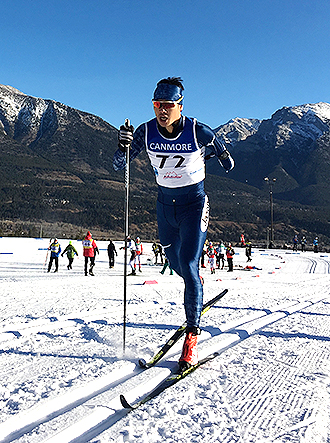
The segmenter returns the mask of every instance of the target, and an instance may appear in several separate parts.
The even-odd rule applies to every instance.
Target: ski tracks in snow
[[[288,441],[295,443],[327,443],[329,432],[329,394],[330,352],[329,348],[330,328],[326,307],[329,302],[325,299],[322,304],[306,306],[294,316],[287,317],[285,324],[278,322],[260,331],[251,346],[246,347],[244,343],[227,353],[227,367],[244,368],[244,371],[227,372],[226,394],[229,402],[237,414],[239,421],[242,425],[240,442],[283,443]],[[302,331],[298,317],[309,317],[304,322],[305,327]],[[315,320],[318,324],[315,329]],[[314,331],[309,334],[309,329]],[[318,334],[314,333],[318,328]]]
[[[120,407],[119,394],[124,393],[131,402],[148,392],[167,376],[179,355],[170,355],[166,361],[146,371],[141,371],[131,362],[118,363],[118,369],[86,385],[50,400],[17,415],[0,424],[0,443],[8,443],[18,439],[22,442],[29,441],[55,443],[75,443],[89,441],[121,420],[129,412]],[[196,412],[209,438],[214,439],[209,441],[215,441],[221,428],[221,442],[233,442],[236,435],[252,435],[254,429],[274,428],[280,412],[279,404],[287,408],[287,414],[293,414],[295,410],[306,410],[302,421],[320,423],[320,415],[315,419],[315,404],[322,400],[320,392],[310,392],[308,384],[308,374],[314,374],[322,358],[311,351],[304,355],[304,364],[307,376],[302,377],[295,369],[301,366],[302,362],[297,365],[294,355],[289,355],[276,362],[276,372],[272,367],[264,368],[263,377],[250,376],[234,393],[228,388],[226,394],[221,397],[221,401],[224,405],[224,411],[220,414],[212,408],[212,396],[221,394],[220,388],[210,390],[210,399],[204,398],[202,410]],[[237,345],[244,346],[245,340],[284,318],[288,318],[294,313],[301,312],[329,297],[320,295],[311,297],[306,296],[300,301],[287,304],[255,313],[252,319],[249,315],[222,327],[221,333],[202,340],[200,346],[200,359],[215,351],[224,353]],[[234,432],[231,414],[222,413],[233,408],[240,418],[241,422],[246,423],[245,428],[238,433]],[[295,378],[296,388],[295,394],[288,390],[286,384],[288,373]],[[218,423],[218,427],[210,424],[210,417],[205,412],[205,406],[208,402],[213,421]],[[185,404],[190,402],[183,398],[182,406],[178,413],[185,415]],[[59,416],[63,430],[59,432],[50,430],[56,429]],[[123,432],[123,441],[129,441],[129,430]],[[47,428],[47,439],[42,439],[43,428]],[[163,404],[157,413],[162,413],[162,408],[171,408]],[[267,336],[264,331],[258,338]],[[226,396],[233,400],[226,403]],[[322,385],[322,374],[320,373],[320,382]],[[143,410],[135,413],[143,415]],[[25,439],[27,432],[31,437]],[[198,377],[198,369],[194,377]]]

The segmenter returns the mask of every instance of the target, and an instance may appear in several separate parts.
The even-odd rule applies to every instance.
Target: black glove
[[[219,158],[220,160],[224,160],[228,159],[228,158],[230,155],[228,151],[226,150],[225,150],[220,154]]]
[[[134,127],[131,124],[130,126],[122,125],[120,128],[118,138],[119,142],[118,145],[119,149],[123,152],[126,152],[127,148],[129,148],[133,138]]]

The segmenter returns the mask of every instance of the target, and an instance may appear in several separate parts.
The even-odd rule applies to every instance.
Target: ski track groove
[[[27,323],[23,323],[8,325],[0,329],[0,344],[13,344],[18,345],[19,341],[25,340],[28,336],[40,333],[61,330],[68,330],[83,325],[88,325],[94,321],[108,321],[112,316],[117,317],[117,315],[122,313],[122,306],[112,309],[106,309],[90,312],[82,313],[78,313],[43,319],[32,320]],[[173,299],[170,301],[164,301],[157,303],[150,302],[138,307],[132,303],[128,303],[128,316],[130,313],[130,309],[134,309],[134,313],[157,310],[161,307],[170,307],[174,305]],[[114,323],[119,319],[115,318],[111,321]],[[177,304],[183,304],[178,302]]]
[[[276,374],[272,374],[271,368],[264,371],[260,381],[256,379],[251,380],[246,386],[232,391],[228,388],[228,392],[240,414],[241,421],[248,423],[242,434],[243,437],[247,435],[251,438],[254,434],[254,429],[264,430],[271,429],[276,430],[277,415],[284,412],[289,415],[292,414],[293,421],[298,422],[295,426],[290,428],[292,431],[296,427],[299,437],[298,442],[308,428],[303,424],[299,425],[301,417],[295,417],[295,411],[304,411],[304,421],[306,416],[311,417],[314,413],[317,405],[320,401],[320,392],[314,393],[308,389],[308,383],[309,377],[315,377],[315,371],[320,370],[320,362],[325,361],[330,358],[330,352],[311,353],[307,351],[304,356],[296,358],[290,355],[287,362],[283,362],[282,369],[277,368]],[[283,432],[276,437],[265,440],[270,443],[284,435]],[[298,367],[305,367],[304,373],[300,374]],[[313,424],[315,421],[306,420],[306,426]],[[288,387],[296,385],[295,391],[290,391]],[[260,441],[255,434],[255,440],[241,440],[244,441]],[[286,386],[286,380],[290,380],[290,386]],[[262,403],[265,396],[267,397],[267,402]],[[273,421],[269,422],[272,415]],[[271,387],[275,389],[273,393]]]
[[[98,404],[97,397],[105,393],[111,398],[111,393],[120,390],[125,393],[124,383],[132,380],[140,374],[146,374],[150,369],[145,372],[134,369],[128,369],[124,381],[122,368],[119,376],[113,378],[111,373],[107,376],[108,384],[97,379],[98,389],[91,387],[94,382],[76,389],[34,408],[32,412],[34,419],[29,421],[30,410],[23,412],[1,424],[0,425],[0,443],[8,443],[63,414],[69,413],[79,406],[85,406],[85,411],[89,409],[88,402],[93,398],[93,405]],[[288,395],[285,388],[286,383],[284,375],[295,371],[294,356],[289,356],[287,362],[282,363],[282,370],[274,374],[270,369],[266,378],[267,384],[263,386],[258,380],[252,380],[250,384],[235,392],[229,392],[232,398],[248,398],[248,401],[236,402],[236,410],[243,412],[243,421],[249,422],[244,432],[252,431],[254,426],[265,427],[264,420],[269,420],[268,415],[265,419],[265,410],[272,409],[276,410],[276,402],[280,395],[279,391],[274,392],[270,386],[277,386],[284,395]],[[98,435],[104,430],[109,428],[128,413],[120,407],[118,397],[113,397],[106,407],[94,406],[94,410],[91,414],[83,415],[82,419],[43,441],[51,443],[69,443],[87,442],[86,438],[90,439]],[[240,336],[222,348],[221,352],[242,343],[247,338],[252,336],[259,330],[307,307],[327,299],[329,296],[314,296],[314,298],[309,295],[307,299],[294,304],[288,303],[287,307],[280,306],[282,310],[288,309],[285,314],[274,320],[273,316],[283,311],[268,310],[257,317],[252,319],[248,316],[236,320],[236,329],[233,324],[229,329],[224,329],[217,337],[233,334],[237,335],[240,326],[244,326],[247,333],[243,338]],[[294,404],[303,406],[305,400],[297,388],[297,395],[290,393],[286,404],[289,409],[293,408]],[[315,354],[314,361],[309,360],[309,367],[316,366],[319,359]],[[259,396],[251,401],[251,396],[259,389]],[[75,401],[69,400],[73,391],[76,395]],[[258,327],[258,322],[261,318],[264,324]],[[62,405],[56,408],[56,403],[62,400]],[[150,385],[152,379],[148,377],[146,383]],[[86,394],[86,387],[89,387],[89,394]],[[126,394],[137,388],[132,387]],[[81,424],[87,422],[89,423],[87,427]],[[298,388],[303,389],[297,381]],[[135,364],[130,363],[124,367]],[[44,413],[46,407],[48,413]],[[272,320],[264,322],[265,319]]]

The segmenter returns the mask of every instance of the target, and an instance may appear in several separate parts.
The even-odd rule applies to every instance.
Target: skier
[[[185,280],[184,301],[187,323],[186,335],[179,363],[181,371],[198,362],[197,345],[197,336],[200,331],[199,327],[201,310],[203,301],[203,289],[199,274],[199,262],[206,237],[209,214],[209,204],[204,189],[205,167],[205,157],[216,156],[227,171],[233,169],[234,163],[225,145],[219,140],[208,126],[182,115],[183,103],[183,87],[181,78],[172,77],[158,81],[152,100],[155,118],[139,126],[133,134],[134,128],[121,127],[119,133],[119,149],[115,152],[113,164],[115,170],[124,169],[126,164],[126,150],[130,145],[130,156],[132,160],[145,148],[155,173],[158,189],[157,213],[159,237],[171,267]]]
[[[207,240],[204,244],[202,251],[201,260],[201,266],[202,268],[206,268],[205,261],[205,256],[207,253]]]
[[[318,245],[319,247],[318,237],[316,236],[313,242],[313,247],[314,253],[318,253]]]
[[[134,270],[136,274],[136,265],[138,261],[139,271],[140,272],[142,272],[141,265],[141,256],[143,253],[143,246],[141,241],[139,237],[136,237],[135,244],[135,249],[134,266]]]
[[[207,249],[207,253],[209,264],[210,264],[211,274],[215,274],[215,265],[216,251],[214,247],[212,242],[209,242],[208,248]]]
[[[85,258],[84,268],[85,276],[87,276],[88,261],[90,261],[89,274],[89,275],[94,276],[93,269],[95,265],[95,257],[96,253],[99,253],[98,248],[95,241],[92,237],[92,235],[89,230],[86,235],[86,236],[82,242],[83,248],[83,255]]]
[[[245,238],[244,233],[242,233],[240,239],[241,246],[242,248],[245,247]]]
[[[231,243],[229,243],[226,249],[226,256],[228,265],[228,269],[229,268],[227,272],[233,272],[233,257],[235,253],[234,249],[232,247]]]
[[[130,235],[128,236],[127,237],[127,250],[129,250],[131,255],[130,254],[129,265],[131,269],[131,273],[127,275],[136,275],[135,268],[134,270],[134,265],[136,253],[135,242],[132,240]],[[120,250],[125,250],[125,246],[121,246],[123,247],[120,247]]]
[[[114,243],[110,240],[109,239],[109,244],[107,249],[109,261],[109,268],[113,268],[114,266],[115,258],[115,254],[117,257],[117,252]]]
[[[245,247],[245,252],[247,259],[248,262],[252,261],[251,254],[252,256],[252,245],[250,241],[247,241]]]
[[[169,267],[170,273],[170,275],[173,275],[173,271],[169,264],[169,263],[166,257],[165,258],[165,262],[163,268],[160,272],[162,274],[164,274],[167,267]]]
[[[220,269],[220,260],[221,262],[221,269],[225,268],[224,267],[225,262],[224,259],[225,250],[225,246],[221,240],[216,249],[217,254],[216,259],[217,264],[217,268]]]
[[[298,235],[295,235],[293,239],[293,251],[296,252],[298,251],[298,245],[299,241],[298,239]]]
[[[163,252],[162,247],[161,245],[154,242],[152,246],[152,249],[154,253],[155,257],[155,264],[157,264],[158,260],[158,255],[160,255],[161,264],[163,265],[164,261],[163,260]]]
[[[306,248],[307,240],[305,236],[303,236],[301,240],[301,251],[304,252],[306,251]]]
[[[128,238],[128,242],[127,246],[129,250],[131,253],[129,264],[131,268],[131,274],[129,275],[136,275],[135,266],[134,268],[136,253],[135,243],[129,236]]]
[[[63,257],[65,253],[67,254],[68,262],[69,262],[67,268],[68,270],[72,269],[72,265],[74,258],[75,255],[79,256],[76,250],[72,244],[72,241],[69,241],[69,243],[61,255]]]
[[[47,272],[50,272],[52,266],[53,260],[55,263],[55,271],[53,272],[58,272],[58,258],[61,252],[61,247],[57,239],[55,238],[53,242],[50,245],[48,249],[51,251],[51,254]]]

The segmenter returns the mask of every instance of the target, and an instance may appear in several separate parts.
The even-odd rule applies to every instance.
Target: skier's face
[[[182,105],[177,103],[173,103],[175,107],[168,108],[164,106],[162,106],[162,102],[158,102],[160,103],[160,107],[158,107],[154,106],[154,111],[158,122],[160,126],[166,128],[169,133],[172,133],[173,129],[173,128],[172,124],[181,118],[181,114],[183,106]]]

